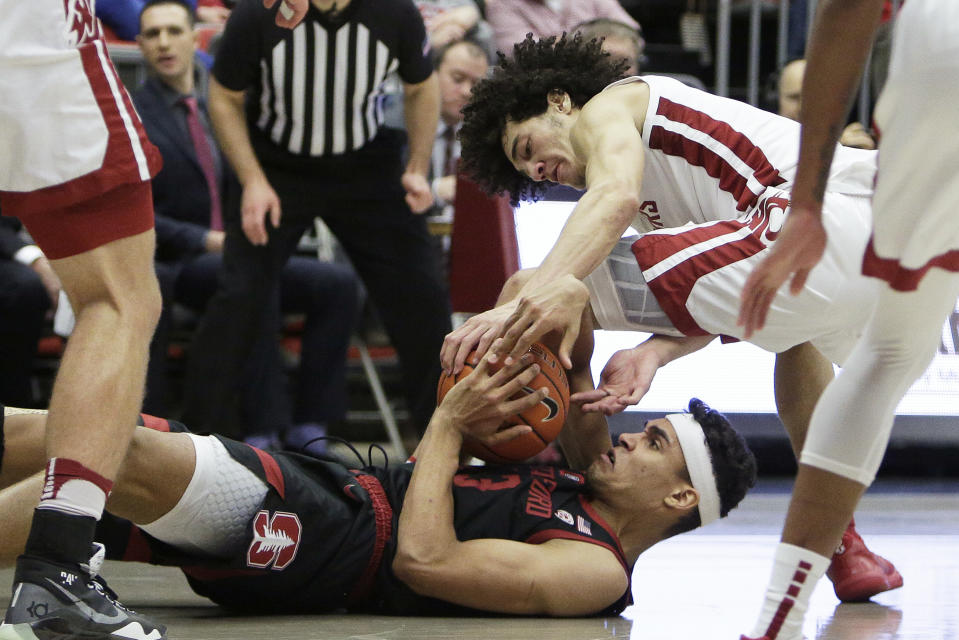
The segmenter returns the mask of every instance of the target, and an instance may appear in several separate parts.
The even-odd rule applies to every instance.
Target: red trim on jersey
[[[285,481],[278,464],[274,458],[266,452],[250,445],[247,445],[254,451],[259,459],[265,474],[265,478],[269,485],[273,487],[281,497],[285,499]]]
[[[786,181],[768,159],[764,152],[745,135],[735,130],[727,123],[713,118],[707,114],[660,96],[656,113],[672,121],[684,124],[707,135],[730,150],[751,169],[756,180],[765,187],[782,185]],[[713,178],[718,180],[720,189],[729,193],[737,200],[737,210],[745,211],[756,203],[761,194],[753,193],[748,187],[748,180],[719,155],[699,142],[689,139],[682,134],[668,130],[659,125],[652,125],[649,137],[649,147],[673,156],[681,157],[691,164],[702,168]]]
[[[140,414],[141,422],[141,426],[158,431],[165,432],[170,432],[170,425],[168,420],[147,414],[142,413]]]
[[[370,498],[374,512],[376,533],[373,549],[366,568],[348,595],[348,603],[358,603],[368,596],[373,586],[373,582],[380,565],[385,547],[392,534],[392,526],[393,510],[382,486],[376,478],[367,474],[357,473],[355,476],[358,484],[366,490]]]
[[[731,241],[685,259],[647,283],[663,310],[677,329],[687,336],[709,335],[707,331],[701,328],[689,312],[686,304],[690,294],[698,279],[719,269],[752,256],[765,249],[765,245],[752,234],[743,238]],[[640,268],[644,271],[679,252],[701,242],[720,236],[742,230],[748,225],[736,219],[671,234],[656,233],[643,235],[631,246]]]
[[[579,499],[580,505],[593,520],[615,541],[617,554],[625,569],[629,572],[629,567],[626,562],[625,555],[618,537],[611,526],[598,514],[584,495],[580,494]]]
[[[864,254],[862,271],[864,275],[881,279],[887,282],[892,289],[902,292],[914,291],[927,272],[934,267],[953,272],[959,272],[959,250],[951,250],[932,258],[921,267],[914,269],[903,267],[896,258],[882,258],[876,254],[873,241],[871,236]]]

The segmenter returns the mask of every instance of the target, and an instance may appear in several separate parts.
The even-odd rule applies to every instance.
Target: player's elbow
[[[610,222],[614,222],[619,226],[627,227],[639,210],[640,200],[636,186],[631,181],[622,179],[610,179],[595,187],[590,187],[590,191],[596,191],[598,196],[603,200],[602,210],[611,218]]]
[[[415,592],[421,595],[432,595],[437,581],[439,565],[435,560],[431,562],[430,555],[418,554],[399,548],[392,562],[392,569],[395,576]]]

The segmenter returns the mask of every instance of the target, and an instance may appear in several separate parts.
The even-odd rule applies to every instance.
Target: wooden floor
[[[633,577],[635,603],[622,617],[563,620],[504,618],[478,619],[412,618],[348,615],[240,618],[225,616],[208,602],[192,594],[179,572],[140,565],[108,563],[104,573],[125,603],[169,625],[170,639],[189,640],[224,639],[423,640],[448,638],[586,640],[620,638],[639,640],[735,640],[754,623],[786,505],[788,484],[762,479],[758,488],[731,517],[698,533],[684,535],[655,547],[640,558]],[[822,640],[940,640],[959,639],[959,483],[910,483],[883,481],[870,489],[857,515],[858,526],[871,548],[894,561],[906,580],[902,589],[879,596],[872,603],[840,605],[827,581],[821,582],[813,596],[805,636]],[[0,582],[7,590],[13,572],[0,570]],[[0,606],[8,602],[4,593]]]

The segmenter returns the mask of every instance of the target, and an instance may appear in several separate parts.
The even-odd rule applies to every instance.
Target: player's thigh
[[[153,229],[135,235],[116,240],[76,255],[52,261],[52,266],[57,273],[74,307],[79,309],[92,302],[109,301],[122,310],[130,310],[156,314],[160,307],[160,294],[153,263],[155,237]]]

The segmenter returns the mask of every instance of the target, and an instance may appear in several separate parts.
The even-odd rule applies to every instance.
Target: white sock
[[[759,618],[750,637],[757,638],[765,637],[769,640],[801,640],[803,619],[808,606],[809,598],[819,580],[828,568],[831,560],[804,548],[780,542],[776,550],[772,572]]]

